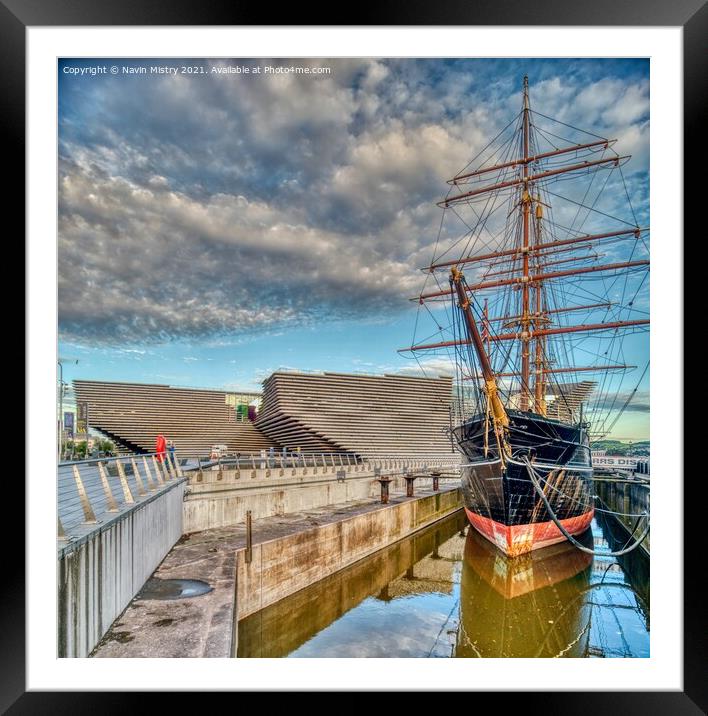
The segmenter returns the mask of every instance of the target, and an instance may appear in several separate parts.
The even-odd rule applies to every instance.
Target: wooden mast
[[[520,409],[527,412],[529,408],[530,349],[529,332],[530,325],[529,308],[529,219],[531,199],[530,193],[528,165],[529,149],[529,111],[528,76],[524,75],[523,84],[523,181],[521,198],[523,222],[522,265],[522,302],[521,335],[520,339],[521,349],[521,382]]]
[[[467,335],[457,339],[410,346],[398,352],[441,349],[456,346],[471,346],[477,355],[481,370],[479,375],[474,371],[461,380],[483,379],[482,390],[487,398],[487,416],[493,415],[496,437],[503,440],[509,418],[498,391],[497,378],[520,377],[519,409],[547,416],[545,396],[547,382],[553,373],[624,370],[634,366],[619,365],[555,367],[547,362],[547,337],[649,326],[649,320],[625,320],[553,326],[551,315],[612,306],[612,301],[581,306],[564,306],[557,308],[548,304],[544,290],[545,282],[563,278],[649,267],[649,260],[627,260],[589,266],[574,265],[585,260],[602,258],[605,254],[575,256],[549,262],[547,256],[593,247],[600,242],[638,241],[647,229],[636,226],[593,234],[579,235],[571,229],[565,229],[572,237],[555,239],[553,224],[544,242],[543,203],[540,189],[546,182],[577,173],[619,167],[629,156],[602,156],[617,140],[603,138],[540,152],[531,125],[528,76],[524,76],[521,122],[516,124],[512,159],[462,173],[447,182],[454,193],[436,204],[444,208],[471,203],[491,194],[515,193],[518,201],[514,210],[519,212],[512,247],[475,255],[463,255],[456,259],[433,262],[422,270],[432,273],[439,269],[450,269],[450,286],[411,298],[419,303],[451,295],[456,298],[463,315]],[[490,317],[486,298],[479,329],[470,305],[472,292],[507,286],[517,289],[520,300],[513,312],[519,315]],[[491,364],[491,346],[511,339],[520,346],[520,364],[512,371],[495,373]],[[461,269],[463,264],[487,262],[475,283],[466,284]],[[508,331],[493,334],[491,324],[499,320]],[[541,160],[562,156],[562,163],[540,164]],[[567,270],[549,270],[553,265],[572,264]],[[564,157],[584,150],[582,154],[566,162]]]
[[[479,360],[485,386],[485,391],[494,421],[496,435],[501,442],[503,439],[500,433],[500,428],[508,426],[509,420],[499,394],[495,376],[481,336],[475,321],[465,287],[462,280],[463,276],[459,270],[453,267],[450,273],[450,281],[458,298],[459,306],[463,313],[469,338],[467,342],[472,344]]]
[[[546,417],[545,384],[545,367],[544,363],[545,341],[544,336],[536,336],[535,341],[535,371],[534,394],[534,410],[541,415]],[[542,280],[537,280],[535,286],[534,330],[538,331],[543,325],[546,320],[543,302]],[[543,215],[543,206],[539,196],[536,201],[536,230],[535,243],[538,245],[542,243],[541,223]],[[537,274],[542,274],[541,256],[537,254],[536,263]]]

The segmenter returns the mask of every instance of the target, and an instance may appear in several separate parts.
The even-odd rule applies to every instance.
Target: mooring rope
[[[596,556],[610,556],[615,557],[623,555],[632,551],[642,543],[649,533],[649,518],[648,514],[644,514],[647,520],[645,530],[632,546],[615,552],[601,552],[585,547],[568,532],[557,517],[550,504],[538,481],[538,475],[527,457],[523,457],[523,461],[527,468],[530,480],[536,491],[538,493],[554,523],[565,537],[575,546],[583,552]],[[634,530],[630,536],[630,539],[634,536],[640,520],[638,520]]]
[[[593,500],[598,500],[609,509],[607,509],[603,509],[597,506],[593,507],[595,511],[613,515],[613,516],[620,517],[640,518],[646,516],[647,516],[646,510],[640,513],[625,513],[612,510],[609,507],[600,496],[595,494],[591,496]],[[544,483],[548,488],[559,494],[565,499],[578,505],[585,506],[584,502],[573,497],[567,493],[551,484],[547,479],[543,478],[540,474],[536,473],[536,475],[540,481]],[[638,484],[642,483],[634,483]]]

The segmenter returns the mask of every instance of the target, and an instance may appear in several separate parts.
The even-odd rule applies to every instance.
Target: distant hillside
[[[591,450],[604,450],[610,455],[618,455],[625,456],[631,453],[634,456],[646,456],[650,455],[650,441],[646,440],[629,443],[617,440],[606,439],[595,442],[591,444]]]

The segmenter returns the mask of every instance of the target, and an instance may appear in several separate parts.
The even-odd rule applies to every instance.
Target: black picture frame
[[[543,3],[518,0],[443,0],[434,4],[414,0],[382,0],[374,5],[356,4],[357,14],[343,12],[341,18],[325,17],[319,5],[289,4],[278,8],[278,25],[310,25],[341,24],[371,25],[584,26],[674,26],[683,27],[684,95],[684,142],[686,147],[703,147],[699,134],[707,125],[705,94],[708,58],[705,48],[708,32],[708,8],[705,0],[598,0],[570,3],[565,0],[547,0]],[[25,52],[27,26],[71,26],[152,25],[167,26],[268,25],[273,18],[273,8],[264,3],[172,0],[143,0],[139,2],[109,0],[0,0],[0,48],[3,107],[0,117],[4,142],[5,176],[11,179],[6,188],[5,207],[17,215],[18,236],[24,233],[25,165]],[[649,683],[645,692],[588,692],[572,697],[562,692],[506,693],[503,708],[543,707],[545,713],[695,714],[707,711],[706,666],[705,620],[700,587],[702,575],[700,524],[704,521],[702,492],[703,474],[696,474],[693,483],[683,486],[690,498],[684,501],[684,631],[683,692],[656,692]],[[109,712],[145,703],[145,695],[131,693],[25,692],[25,553],[18,544],[4,550],[4,575],[3,606],[0,610],[0,711],[12,714]],[[689,182],[688,169],[700,163],[700,157],[684,164],[684,223],[701,211],[706,199],[698,195],[705,181]],[[681,465],[676,475],[663,477],[675,481],[678,489],[684,473]],[[682,252],[682,237],[657,237],[674,243]],[[682,390],[681,377],[677,375],[677,390]],[[24,530],[15,528],[14,535],[24,534]]]

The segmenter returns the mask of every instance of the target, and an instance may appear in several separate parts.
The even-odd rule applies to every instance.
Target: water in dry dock
[[[566,542],[510,560],[467,525],[465,517],[459,513],[239,622],[238,657],[649,657],[649,560],[641,549],[620,558],[587,555]],[[626,536],[617,524],[599,517],[584,536],[585,543],[607,553],[625,544]]]

